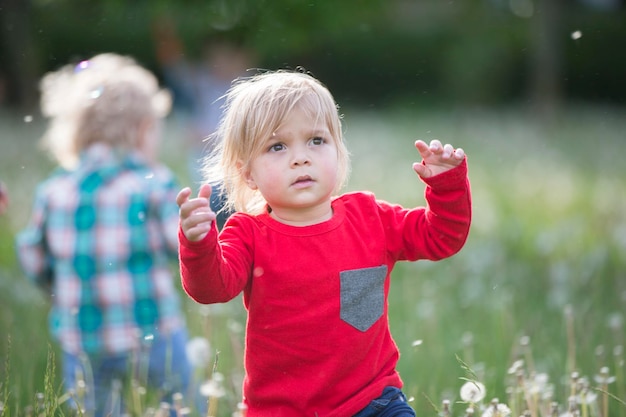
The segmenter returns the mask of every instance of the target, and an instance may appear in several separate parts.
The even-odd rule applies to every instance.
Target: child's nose
[[[294,150],[292,160],[292,165],[297,166],[306,164],[310,163],[310,158],[306,148],[305,147],[303,148],[299,147],[295,149]]]

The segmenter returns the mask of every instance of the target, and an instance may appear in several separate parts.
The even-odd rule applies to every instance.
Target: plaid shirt
[[[177,251],[178,208],[175,202],[177,187],[171,172],[163,166],[148,166],[137,155],[119,154],[103,144],[95,144],[85,151],[76,170],[58,172],[38,186],[35,197],[33,213],[28,227],[17,236],[16,241],[19,260],[25,273],[32,281],[50,290],[52,303],[49,324],[53,335],[58,339],[63,349],[71,353],[112,354],[127,352],[139,346],[142,339],[157,334],[167,334],[185,325],[169,262],[175,259]]]

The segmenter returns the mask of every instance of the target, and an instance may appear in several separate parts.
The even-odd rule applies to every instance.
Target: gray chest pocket
[[[340,315],[341,319],[359,330],[363,332],[367,330],[382,316],[384,307],[384,284],[387,271],[387,265],[381,265],[383,266],[354,270],[340,272],[340,280],[341,306]]]

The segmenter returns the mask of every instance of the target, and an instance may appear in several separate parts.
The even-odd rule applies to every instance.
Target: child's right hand
[[[205,238],[210,230],[213,222],[216,218],[216,214],[210,207],[211,186],[207,184],[203,184],[198,193],[198,197],[190,199],[191,193],[191,189],[187,187],[181,190],[177,196],[176,201],[180,209],[179,211],[180,223],[183,233],[189,241],[199,241]]]

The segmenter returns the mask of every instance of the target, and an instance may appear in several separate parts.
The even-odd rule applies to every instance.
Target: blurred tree
[[[6,94],[8,103],[24,109],[32,109],[36,103],[37,97],[36,89],[38,74],[38,58],[37,47],[33,41],[31,29],[31,2],[27,0],[0,0],[0,50],[4,51],[4,55],[0,63],[0,78],[6,77],[4,81],[7,89]]]
[[[158,17],[165,15],[177,22],[188,55],[199,56],[202,37],[217,31],[240,31],[256,54],[261,68],[286,68],[302,65],[319,77],[341,98],[370,103],[396,100],[488,105],[517,100],[528,100],[540,114],[550,114],[550,109],[556,109],[564,96],[600,101],[625,102],[626,86],[621,80],[626,67],[626,55],[617,53],[626,34],[624,0],[465,0],[461,2],[431,0],[240,0],[0,0],[0,78],[4,72],[12,103],[24,106],[33,101],[37,76],[66,62],[106,51],[132,55],[152,70],[159,71],[150,29]],[[585,35],[576,42],[567,41],[573,20]],[[593,9],[586,3],[599,1],[614,4],[609,13]]]
[[[531,104],[538,115],[549,119],[553,117],[562,103],[563,88],[562,81],[565,36],[563,23],[566,13],[565,0],[536,0],[537,8],[531,20],[530,41],[531,50],[530,63],[530,96]]]

